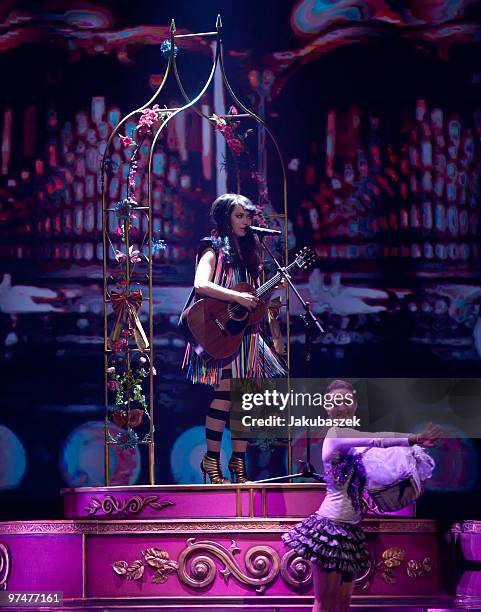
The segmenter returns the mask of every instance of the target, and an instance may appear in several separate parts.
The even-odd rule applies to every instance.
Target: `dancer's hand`
[[[429,423],[421,434],[418,434],[411,437],[414,439],[413,443],[421,445],[425,447],[433,447],[436,442],[441,438],[445,437],[445,433],[443,429],[438,425],[432,424],[434,423]]]
[[[253,311],[257,306],[259,302],[259,298],[256,296],[247,292],[240,292],[236,294],[235,301],[236,302],[250,311]]]

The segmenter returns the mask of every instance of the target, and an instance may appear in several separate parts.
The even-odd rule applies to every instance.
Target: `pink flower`
[[[115,367],[111,366],[113,367],[106,368],[108,369],[106,370],[108,374],[112,374],[115,373]]]
[[[154,125],[164,120],[169,114],[169,113],[162,111],[157,103],[151,109],[147,108],[141,111],[142,114],[140,118],[136,129],[137,129],[140,134],[147,134],[151,132]]]
[[[114,235],[119,236],[123,236],[123,228],[121,227],[117,227],[115,231],[114,230]]]
[[[141,356],[139,360],[140,363],[142,364],[146,364],[147,362],[147,361],[146,357],[142,356]]]
[[[131,263],[141,263],[141,254],[140,250],[134,248],[134,244],[129,247],[129,255]],[[116,248],[115,254],[115,258],[119,263],[123,263],[126,261],[127,257],[125,253],[117,249]],[[133,230],[136,228],[130,228]]]
[[[236,107],[232,105],[229,110],[229,114],[232,115],[238,115],[238,111]]]
[[[110,390],[118,390],[119,386],[119,384],[118,382],[113,380],[109,380],[107,383],[107,388]]]
[[[141,261],[141,254],[139,250],[138,249],[134,249],[132,245],[129,249],[129,252],[131,263],[140,263]]]
[[[128,135],[126,136],[119,135],[119,137],[124,148],[126,148],[130,146],[136,146],[136,144],[134,140],[129,136]]]
[[[128,329],[123,329],[121,333],[126,338],[130,337],[132,334],[132,332]]]
[[[155,377],[157,373],[155,367],[152,367],[151,369],[152,371],[152,373]]]

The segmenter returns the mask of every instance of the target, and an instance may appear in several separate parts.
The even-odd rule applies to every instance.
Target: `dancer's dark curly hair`
[[[236,205],[242,206],[245,210],[255,215],[257,211],[253,203],[244,195],[227,193],[218,197],[213,203],[211,209],[211,217],[216,226],[212,232],[213,239],[217,241],[218,245],[226,259],[227,264],[234,266],[246,267],[250,275],[254,278],[259,277],[261,266],[261,252],[258,237],[252,233],[247,233],[245,237],[239,237],[237,241],[239,245],[239,251],[237,250],[233,235],[231,221],[231,214]]]

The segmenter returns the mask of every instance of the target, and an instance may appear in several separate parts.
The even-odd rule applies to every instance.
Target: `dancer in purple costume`
[[[429,424],[421,434],[377,433],[362,432],[347,428],[331,428],[327,433],[322,450],[322,459],[324,467],[324,476],[327,486],[326,495],[319,509],[282,536],[284,543],[295,550],[299,555],[312,562],[315,600],[313,612],[346,612],[349,608],[355,579],[368,569],[369,554],[365,544],[365,536],[359,525],[363,517],[362,496],[366,478],[361,456],[355,447],[384,447],[422,445],[430,448],[444,434],[440,427]],[[325,393],[340,394],[344,397],[343,405],[336,405],[328,412],[331,419],[352,418],[356,412],[357,406],[353,387],[347,381],[333,380],[327,388]]]

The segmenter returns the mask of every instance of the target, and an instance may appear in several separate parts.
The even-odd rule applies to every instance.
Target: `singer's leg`
[[[206,417],[206,434],[207,452],[201,463],[201,468],[204,478],[205,483],[208,474],[212,484],[222,484],[230,481],[223,476],[220,461],[220,454],[222,437],[229,414],[230,403],[229,380],[223,376],[219,385],[214,388],[214,398],[211,404]]]
[[[239,436],[238,434],[232,433],[233,429],[235,432],[237,428],[233,428],[232,418],[231,416],[232,454],[228,466],[231,474],[231,478],[233,482],[243,483],[249,481],[246,472],[246,451],[248,443],[248,439]]]
[[[214,388],[214,398],[207,413],[205,425],[206,429],[207,456],[216,459],[220,459],[220,452],[222,437],[226,423],[229,417],[230,403],[230,378],[225,378],[223,370],[223,375],[219,385]]]

